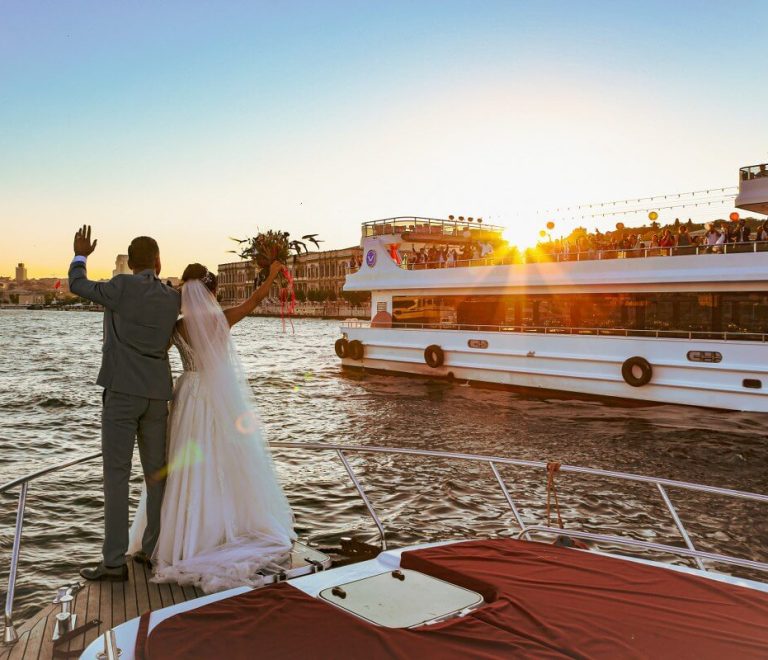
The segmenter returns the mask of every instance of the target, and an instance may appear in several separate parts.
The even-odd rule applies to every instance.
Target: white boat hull
[[[362,360],[342,359],[342,366],[429,377],[440,377],[504,387],[577,393],[582,395],[768,413],[768,343],[751,341],[660,338],[531,333],[355,327],[343,326],[342,331],[350,341],[356,339],[365,346]],[[652,378],[648,384],[638,387],[629,386],[622,376],[622,364],[632,356],[644,357],[652,366]],[[426,365],[423,349],[432,344],[442,347],[445,357],[444,364],[436,369]],[[689,351],[717,351],[723,355],[719,363],[691,362],[687,356]],[[487,348],[469,348],[469,340],[487,341]]]

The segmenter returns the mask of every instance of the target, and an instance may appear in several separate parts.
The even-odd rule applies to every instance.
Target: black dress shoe
[[[132,558],[135,562],[146,565],[150,570],[152,567],[152,562],[150,557],[143,551],[139,551],[133,555]]]
[[[128,581],[128,569],[126,565],[118,567],[106,567],[102,562],[96,565],[81,568],[79,572],[82,577],[88,580]]]

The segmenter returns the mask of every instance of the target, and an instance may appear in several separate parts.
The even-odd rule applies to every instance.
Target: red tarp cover
[[[365,658],[533,658],[765,658],[768,654],[768,594],[650,566],[542,544],[508,540],[494,540],[463,543],[403,553],[402,565],[480,592],[492,602],[463,618],[415,630],[379,628],[306,594],[286,583],[259,589],[171,617],[154,628],[145,645],[147,658]]]

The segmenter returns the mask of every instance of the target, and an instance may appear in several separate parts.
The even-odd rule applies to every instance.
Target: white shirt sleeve
[[[82,255],[76,255],[73,259],[72,263],[79,263],[86,264],[87,260],[87,257]]]

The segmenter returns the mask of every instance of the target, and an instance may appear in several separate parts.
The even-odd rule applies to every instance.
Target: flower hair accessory
[[[200,278],[202,282],[206,287],[210,288],[215,284],[216,280],[215,275],[206,268],[204,275]]]

